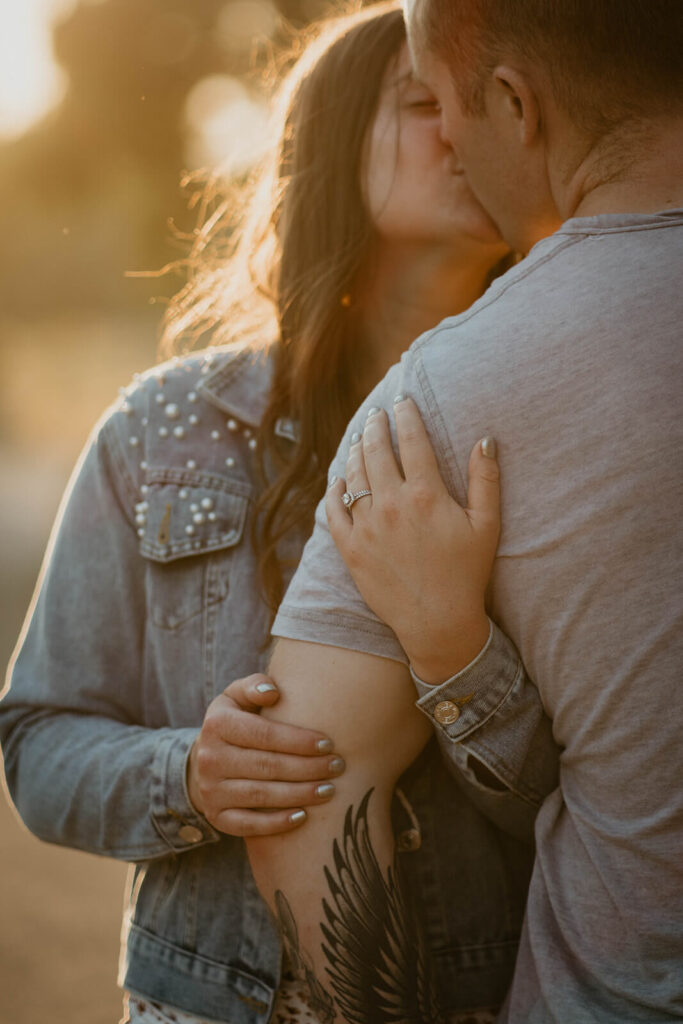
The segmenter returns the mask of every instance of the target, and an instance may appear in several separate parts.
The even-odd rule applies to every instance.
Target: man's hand
[[[192,804],[218,831],[237,836],[261,836],[290,831],[307,819],[304,807],[324,803],[334,794],[335,786],[328,780],[344,772],[344,761],[333,753],[333,742],[323,733],[261,718],[260,709],[276,704],[280,696],[276,684],[265,675],[256,674],[235,681],[209,705],[200,733],[190,752],[187,768],[187,787]]]

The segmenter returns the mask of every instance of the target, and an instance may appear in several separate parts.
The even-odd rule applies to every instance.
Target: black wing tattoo
[[[396,861],[385,877],[371,845],[367,815],[372,788],[362,800],[357,813],[351,805],[346,813],[342,840],[333,843],[333,866],[324,869],[331,898],[323,900],[324,920],[320,923],[324,938],[322,949],[328,963],[326,970],[334,1000],[315,977],[312,961],[300,946],[296,922],[284,894],[279,890],[275,893],[276,915],[285,946],[296,974],[307,984],[310,1008],[316,1012],[322,1024],[334,1024],[338,1014],[349,1024],[445,1024],[434,994],[425,947],[421,941],[417,916],[402,896]]]
[[[420,932],[414,912],[404,900],[398,883],[396,862],[385,878],[376,857],[370,840],[367,817],[371,789],[363,799],[355,816],[352,807],[347,810],[342,843],[335,841],[333,848],[333,868],[326,868],[325,873],[331,900],[323,900],[325,920],[321,925],[324,936],[323,951],[330,965],[326,969],[341,1015],[352,1024],[439,1024],[442,1018],[433,993],[425,950],[419,938]]]

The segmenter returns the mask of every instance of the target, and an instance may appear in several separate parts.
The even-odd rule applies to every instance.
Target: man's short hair
[[[660,112],[680,112],[683,105],[683,0],[419,0],[418,26],[428,47],[446,60],[451,69],[466,114],[482,115],[486,75],[504,60],[520,55],[541,66],[548,76],[556,100],[582,130],[599,136],[623,123],[644,118]]]

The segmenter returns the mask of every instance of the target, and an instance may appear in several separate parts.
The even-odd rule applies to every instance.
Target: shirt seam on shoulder
[[[455,452],[450,440],[443,417],[435,398],[422,361],[415,358],[415,370],[418,383],[422,392],[434,431],[437,435],[441,444],[441,457],[437,456],[437,461],[443,465],[447,472],[452,489],[457,495],[459,489],[464,496],[466,492],[465,480]],[[453,479],[454,475],[453,468],[459,478],[457,482]]]
[[[496,302],[520,281],[525,279],[538,268],[575,243],[577,237],[568,237],[564,242],[554,247],[552,251],[522,270],[517,276],[488,299],[481,299],[482,305],[477,303],[478,307],[460,315],[454,325],[439,325],[412,345],[408,352],[414,359],[416,376],[428,409],[432,425],[443,447],[444,454],[448,453],[448,457],[441,460],[449,475],[452,488],[457,496],[458,490],[464,497],[466,493],[465,478],[450,440],[446,426],[419,354],[422,346],[442,330],[455,329],[475,316],[484,308],[488,308]],[[456,482],[452,469],[458,474]]]
[[[592,230],[584,229],[568,229],[565,231],[560,230],[558,233],[568,237],[598,237],[604,234],[625,234],[635,232],[644,231],[661,230],[665,228],[683,227],[683,218],[666,222],[658,221],[657,223],[637,224],[629,226],[624,225],[611,227],[597,227]]]
[[[482,311],[499,301],[508,291],[568,248],[577,243],[578,239],[585,236],[568,235],[563,242],[554,246],[550,252],[530,262],[528,266],[524,266],[525,260],[515,268],[516,274],[509,282],[500,287],[495,281],[489,290],[496,292],[487,299],[485,294],[468,310],[448,320],[456,319],[458,323],[453,323],[444,321],[417,339],[413,343],[408,351],[418,351],[433,338],[442,331],[456,329],[476,316]]]

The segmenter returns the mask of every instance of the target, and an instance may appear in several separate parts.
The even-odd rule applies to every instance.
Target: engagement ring
[[[350,511],[354,503],[360,498],[364,496],[371,496],[372,494],[371,490],[365,489],[355,493],[347,491],[344,492],[342,496],[342,501],[347,510]]]

